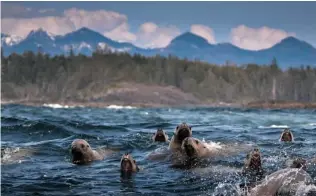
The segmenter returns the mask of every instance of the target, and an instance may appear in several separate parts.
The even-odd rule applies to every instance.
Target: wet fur
[[[95,150],[92,149],[90,145],[86,140],[81,139],[77,139],[73,141],[71,145],[72,163],[77,164],[86,164],[96,160],[103,160],[106,153],[100,153]]]

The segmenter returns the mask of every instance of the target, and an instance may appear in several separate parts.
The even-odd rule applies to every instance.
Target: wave
[[[43,104],[44,107],[48,107],[57,109],[62,108],[73,108],[76,106],[72,106],[57,104]]]
[[[287,125],[272,125],[268,126],[260,126],[257,128],[262,129],[275,128],[289,128],[289,126]]]
[[[137,107],[130,106],[126,106],[114,105],[110,105],[106,108],[111,109],[134,109]]]
[[[311,123],[307,124],[310,126],[316,126],[316,123]]]

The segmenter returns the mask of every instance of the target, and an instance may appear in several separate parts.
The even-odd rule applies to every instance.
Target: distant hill
[[[197,59],[211,63],[218,64],[224,64],[229,63],[238,65],[247,63],[266,64],[270,64],[274,56],[277,60],[278,64],[281,68],[294,67],[298,67],[304,65],[316,66],[316,49],[308,43],[293,37],[289,37],[282,40],[270,48],[258,51],[244,50],[229,43],[209,44],[206,39],[194,34],[187,32],[180,35],[173,39],[168,46],[164,48],[152,49],[145,49],[137,47],[130,43],[124,43],[115,41],[108,38],[99,33],[85,27],[62,36],[59,35],[55,36],[50,34],[42,29],[31,31],[24,40],[16,36],[1,34],[1,41],[5,57],[13,52],[22,53],[27,50],[36,51],[40,50],[51,55],[62,54],[69,54],[71,47],[75,53],[81,53],[86,55],[90,55],[98,48],[107,48],[113,51],[120,52],[127,52],[131,54],[139,53],[145,56],[152,56],[158,54],[163,56],[172,55],[193,60]]]

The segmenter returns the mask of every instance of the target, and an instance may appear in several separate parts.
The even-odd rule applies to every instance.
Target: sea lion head
[[[82,139],[77,139],[72,142],[71,146],[72,162],[75,164],[84,164],[93,161],[94,156],[93,151],[90,146],[88,142]]]
[[[254,150],[247,155],[246,162],[246,168],[252,170],[261,170],[262,165],[261,160],[261,156],[260,152],[258,148],[255,148]]]
[[[174,134],[175,140],[177,143],[182,144],[183,140],[188,137],[192,137],[192,131],[191,126],[190,126],[185,123],[183,123],[177,126]]]
[[[207,148],[203,142],[196,138],[192,137],[186,137],[183,141],[181,147],[181,148],[189,158],[198,158],[204,156],[207,152]]]
[[[301,158],[296,158],[292,163],[291,168],[303,168],[301,169],[306,170],[306,166],[307,162],[305,159]]]
[[[128,154],[130,153],[126,153],[122,156],[121,161],[121,171],[124,172],[135,172],[139,170],[138,165],[137,167],[136,162],[133,158],[132,155]]]
[[[153,141],[164,142],[168,141],[168,136],[163,129],[159,128],[158,128],[156,132],[153,136],[153,138],[152,136]]]
[[[291,133],[290,129],[287,128],[282,132],[281,137],[281,141],[289,142],[293,141],[294,138],[292,132]]]

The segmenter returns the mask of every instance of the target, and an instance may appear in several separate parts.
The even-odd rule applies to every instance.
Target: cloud
[[[49,32],[54,34],[61,35],[81,28],[82,27],[87,27],[103,34],[104,33],[112,31],[120,26],[127,25],[127,16],[114,12],[102,10],[94,11],[87,11],[73,8],[71,9],[65,10],[62,16],[50,16],[31,18],[6,18],[2,19],[2,32],[9,34],[12,34],[24,37],[32,30],[42,28]]]
[[[265,49],[271,47],[282,40],[283,39],[290,36],[295,36],[295,33],[291,33],[283,31],[284,30],[270,28],[265,26],[257,29],[248,27],[244,25],[241,25],[231,30],[231,40],[232,44],[244,49],[255,50]]]
[[[146,22],[140,26],[138,31],[136,35],[137,37],[137,41],[136,39],[135,44],[142,47],[151,48],[157,48],[164,47],[168,45],[172,39],[180,34],[180,30],[176,27],[175,26],[171,26],[161,27],[154,23],[150,22]]]
[[[124,23],[120,25],[112,30],[108,32],[104,33],[105,36],[117,41],[124,42],[132,42],[136,41],[136,35],[130,32],[129,31],[129,27],[127,23]]]
[[[24,37],[32,30],[41,28],[55,35],[62,35],[74,31],[83,27],[86,27],[98,32],[114,40],[124,42],[130,42],[140,47],[152,48],[159,47],[166,47],[174,37],[180,34],[180,32],[178,28],[174,26],[159,26],[156,24],[151,22],[147,22],[141,25],[136,33],[130,32],[129,27],[128,20],[125,15],[115,12],[102,10],[90,11],[80,9],[72,8],[64,11],[61,16],[45,16],[29,18],[2,18],[2,33]],[[52,9],[43,9],[38,11],[44,13],[55,11]]]
[[[214,34],[213,30],[209,27],[204,25],[198,24],[194,24],[193,26],[192,24],[190,29],[191,33],[193,33],[206,39],[209,43],[214,44],[216,43]]]

